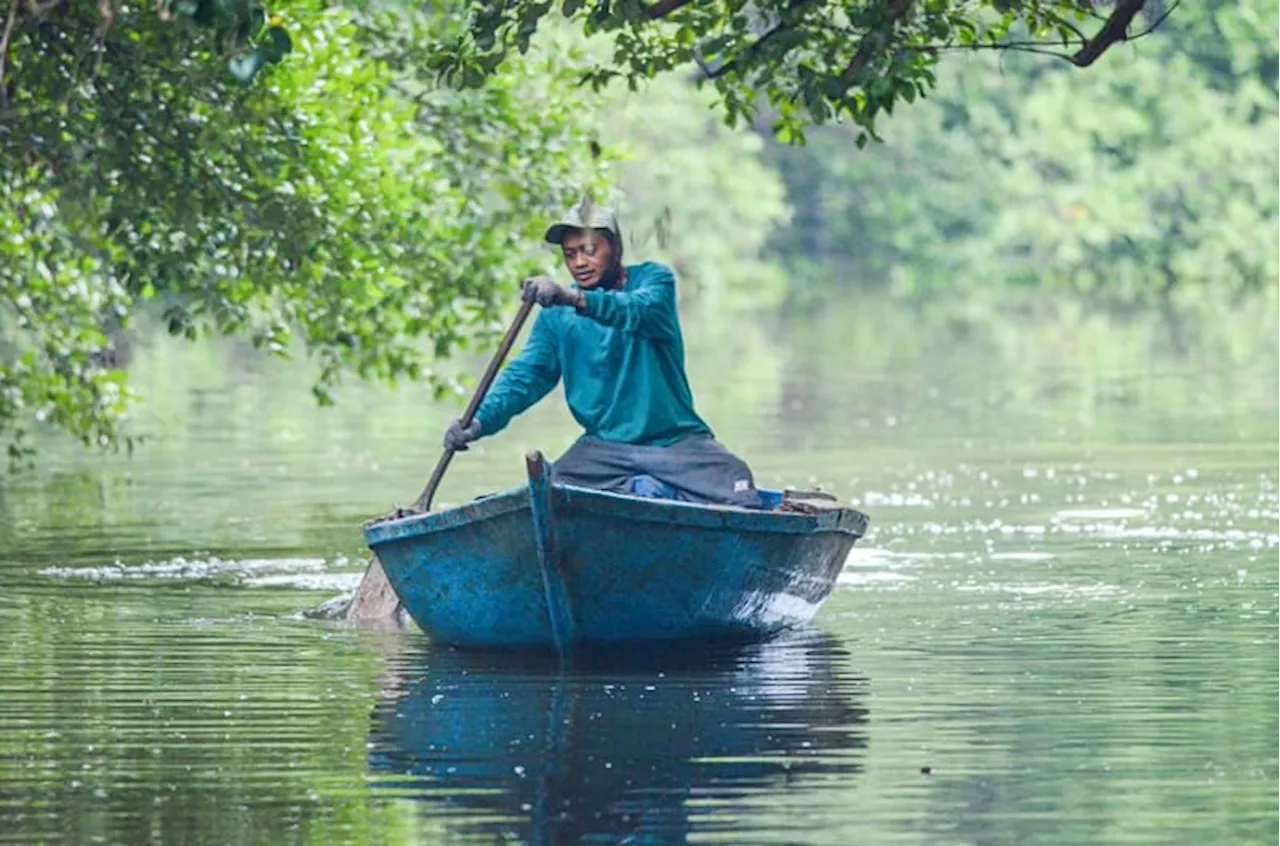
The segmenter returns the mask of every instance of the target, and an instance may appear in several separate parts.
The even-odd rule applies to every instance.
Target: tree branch
[[[1083,36],[1061,43],[1062,47],[1075,46],[1079,48],[1076,53],[1065,53],[1053,47],[1048,41],[1031,40],[978,43],[963,45],[954,43],[923,45],[914,49],[931,52],[983,50],[1008,50],[1041,54],[1067,61],[1079,67],[1086,67],[1093,62],[1111,45],[1124,41],[1134,41],[1150,34],[1161,25],[1182,1],[1174,0],[1148,27],[1130,36],[1122,28],[1118,36],[1111,35],[1104,45],[1100,40],[1104,36],[1102,31],[1091,38]],[[1090,50],[1099,51],[1083,64],[1078,57]],[[1124,2],[1137,2],[1140,10],[1143,0],[1124,0]],[[1129,22],[1135,15],[1129,14]]]
[[[99,0],[98,9],[101,19],[95,34],[96,38],[99,43],[104,39],[111,26],[114,21],[115,15],[115,6],[113,0]],[[165,7],[162,0],[159,6],[163,21],[163,14]]]
[[[693,0],[659,0],[643,8],[643,16],[651,20],[660,19],[689,4]]]
[[[947,51],[1005,50],[1013,52],[1022,52],[1040,54],[1067,61],[1071,61],[1073,56],[1062,52],[1047,42],[1029,40],[992,43],[975,43],[966,45],[958,44],[931,44],[910,48],[921,52],[932,53]],[[1077,42],[1069,42],[1068,46]]]
[[[1084,43],[1080,50],[1070,57],[1070,61],[1078,67],[1087,67],[1094,63],[1111,45],[1128,39],[1127,30],[1130,23],[1145,4],[1147,0],[1119,0],[1112,13],[1098,33]],[[1148,28],[1143,35],[1152,29]]]
[[[8,95],[4,80],[6,65],[11,37],[16,25],[18,8],[23,0],[12,0],[7,20],[3,34],[0,38],[0,108],[8,108]]]

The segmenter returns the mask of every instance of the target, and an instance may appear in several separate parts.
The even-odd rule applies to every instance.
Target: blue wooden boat
[[[810,620],[830,592],[852,546],[866,532],[867,516],[824,499],[782,491],[762,491],[762,509],[703,505],[552,484],[550,464],[537,452],[527,455],[528,485],[439,512],[388,518],[365,525],[365,537],[409,616],[436,641],[469,648],[551,648],[562,654],[593,645],[693,638],[762,639]]]

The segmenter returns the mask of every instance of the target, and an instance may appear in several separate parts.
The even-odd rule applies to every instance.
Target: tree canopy
[[[361,16],[318,0],[283,1],[247,29],[223,11],[254,12],[258,7],[228,2],[111,4],[72,0],[16,0],[7,19],[0,147],[0,425],[28,416],[59,425],[90,444],[115,445],[128,398],[112,340],[115,331],[145,313],[158,313],[169,331],[193,337],[209,332],[243,335],[264,349],[282,352],[299,339],[322,363],[316,394],[323,402],[345,369],[367,378],[431,380],[430,357],[445,357],[491,324],[523,273],[542,264],[530,248],[540,215],[560,210],[595,179],[586,129],[553,104],[573,57],[512,60],[477,90],[461,92],[436,84],[420,53],[425,46],[450,37],[449,15],[399,11]]]
[[[426,383],[440,393],[453,386],[434,364],[494,332],[522,274],[548,266],[538,242],[542,222],[585,192],[622,192],[634,231],[690,278],[688,289],[711,301],[737,286],[770,303],[785,284],[780,267],[758,260],[770,233],[782,230],[792,244],[833,228],[837,217],[818,215],[795,193],[799,171],[763,156],[764,140],[740,128],[749,124],[786,142],[803,140],[806,128],[839,120],[853,126],[850,146],[862,147],[899,106],[933,94],[947,53],[1051,53],[1064,68],[1089,66],[1112,47],[1158,26],[1176,3],[1171,0],[981,0],[965,4],[934,0],[561,0],[434,0],[412,7],[389,0],[335,5],[321,0],[10,0],[0,14],[0,431],[12,435],[33,419],[58,426],[91,445],[129,444],[124,422],[130,400],[119,341],[129,327],[150,319],[181,336],[234,335],[274,353],[304,349],[318,361],[317,398],[326,403],[343,376]],[[889,185],[858,213],[896,202],[896,213],[869,220],[894,229],[895,249],[937,255],[925,234],[947,217],[972,223],[973,207],[943,205],[948,193],[908,181]],[[862,188],[888,177],[841,152],[827,165],[866,175]],[[1191,60],[1235,80],[1237,52]],[[973,151],[975,158],[1039,156],[1025,145]],[[1057,168],[1090,168],[1076,151],[1063,148]],[[1071,178],[1062,178],[1053,208],[1071,208]],[[1031,72],[1025,95],[1056,109]],[[992,132],[993,116],[966,115],[973,132]],[[1232,190],[1222,190],[1224,214],[1240,214]],[[1214,83],[1198,104],[1213,109],[1222,88]],[[941,218],[910,213],[913,202],[941,210]],[[1043,233],[1026,231],[1023,238],[1043,250]],[[837,186],[832,171],[817,169],[815,179]],[[1138,110],[1157,107],[1144,88]],[[1156,183],[1136,182],[1148,202]],[[1091,214],[1128,215],[1117,205]],[[1145,67],[1142,86],[1160,75]]]
[[[582,82],[598,87],[620,78],[633,85],[669,70],[695,67],[698,82],[713,84],[729,124],[755,119],[763,106],[771,110],[773,129],[785,138],[802,138],[805,126],[846,118],[862,128],[859,143],[874,135],[877,117],[927,94],[936,82],[936,66],[944,53],[990,49],[1028,51],[1059,57],[1077,67],[1091,66],[1114,44],[1141,36],[1157,26],[1177,0],[985,0],[961,3],[944,0],[599,0],[520,0],[504,3],[467,0],[467,26],[454,42],[443,44],[435,65],[449,78],[478,85],[513,52],[526,52],[544,20],[561,15],[579,25],[585,33],[610,35],[614,48],[611,56],[583,70]]]

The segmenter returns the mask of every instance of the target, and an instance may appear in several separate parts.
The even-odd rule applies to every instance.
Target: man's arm
[[[659,266],[646,274],[644,284],[632,291],[616,291],[590,290],[582,292],[579,312],[602,324],[615,327],[627,332],[659,340],[666,340],[675,336],[678,324],[675,291],[675,277],[666,266]]]
[[[519,355],[500,373],[476,413],[475,420],[481,424],[482,435],[487,436],[496,434],[506,427],[513,418],[526,410],[541,399],[555,387],[561,375],[555,332],[550,324],[551,316],[548,312],[541,312],[535,321],[527,341]]]

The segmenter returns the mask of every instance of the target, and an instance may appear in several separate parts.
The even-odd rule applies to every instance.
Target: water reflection
[[[451,836],[485,842],[562,843],[683,843],[691,832],[729,832],[773,827],[797,833],[813,823],[797,813],[748,820],[741,800],[785,787],[793,809],[806,791],[832,786],[848,792],[866,746],[866,682],[849,667],[849,656],[831,637],[809,630],[764,644],[696,650],[651,650],[583,658],[563,671],[549,658],[471,654],[420,647],[397,659],[373,716],[370,761],[377,784],[422,801],[422,813],[448,828]]]

